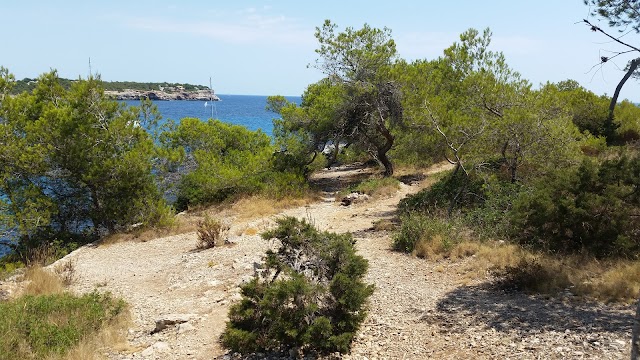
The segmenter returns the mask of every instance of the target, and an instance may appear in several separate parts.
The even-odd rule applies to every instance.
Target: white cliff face
[[[211,92],[208,90],[186,91],[176,91],[172,92],[157,90],[152,90],[146,91],[138,90],[126,89],[122,91],[105,91],[105,95],[113,98],[117,100],[138,100],[147,98],[151,100],[184,100],[207,101],[211,101]],[[213,95],[213,100],[216,101],[221,100],[215,95]]]

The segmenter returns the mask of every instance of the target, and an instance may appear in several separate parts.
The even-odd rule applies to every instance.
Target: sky
[[[315,62],[317,43],[313,32],[328,18],[342,29],[346,27],[360,28],[366,23],[373,27],[391,29],[400,57],[409,60],[437,58],[469,28],[483,29],[489,27],[493,33],[491,49],[505,53],[508,64],[536,87],[543,83],[573,79],[597,94],[613,94],[629,58],[619,57],[599,67],[600,57],[622,49],[599,33],[592,32],[581,22],[590,12],[581,0],[540,0],[536,1],[490,0],[423,1],[333,0],[314,1],[266,0],[229,1],[179,0],[68,0],[62,1],[38,0],[3,0],[0,6],[1,22],[0,63],[18,78],[33,77],[56,68],[60,76],[74,79],[98,72],[105,81],[173,82],[208,85],[210,76],[217,94],[273,95],[300,96],[308,85],[322,78],[323,74],[308,65]],[[640,103],[640,81],[631,79],[623,89],[621,96]],[[640,34],[628,34],[622,39],[638,45]],[[595,22],[607,30],[605,21]]]

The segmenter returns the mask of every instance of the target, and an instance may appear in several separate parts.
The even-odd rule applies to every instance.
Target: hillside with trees
[[[121,92],[127,90],[150,91],[157,91],[163,89],[181,89],[188,92],[192,91],[209,90],[208,86],[183,83],[151,82],[116,81],[115,81],[101,81],[102,88],[107,91],[116,91]],[[20,80],[16,80],[9,94],[16,95],[26,92],[32,92],[36,87],[38,82],[38,78],[24,78]],[[71,79],[59,78],[60,85],[65,89],[70,89],[73,83],[79,81],[79,79]]]

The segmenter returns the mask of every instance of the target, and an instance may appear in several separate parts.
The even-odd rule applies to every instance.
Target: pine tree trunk
[[[382,174],[386,177],[389,177],[393,175],[394,171],[393,165],[389,159],[386,153],[387,152],[381,152],[379,151],[377,155],[378,159],[382,164],[385,168],[384,174]]]

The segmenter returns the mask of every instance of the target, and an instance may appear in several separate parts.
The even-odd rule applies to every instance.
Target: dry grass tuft
[[[392,231],[396,230],[397,226],[392,220],[386,219],[382,219],[375,221],[373,224],[372,229],[377,232],[382,231]]]
[[[207,213],[204,219],[199,222],[197,231],[198,243],[197,247],[201,249],[206,249],[226,244],[229,244],[228,233],[230,226],[215,218],[210,217]]]
[[[27,259],[26,263],[27,267],[40,267],[45,266],[57,260],[56,255],[56,249],[48,244],[42,244],[34,248],[30,249],[29,248],[26,258]]]
[[[439,260],[448,257],[448,248],[443,238],[440,234],[437,234],[432,237],[428,239],[422,239],[417,242],[416,243],[413,253],[416,257],[432,260]]]
[[[23,278],[27,283],[25,290],[25,295],[42,295],[59,294],[63,292],[64,288],[62,280],[54,273],[39,266],[28,267]]]
[[[65,287],[70,286],[76,279],[77,275],[76,268],[76,264],[74,260],[68,260],[63,263],[59,264],[55,266],[54,271],[58,276],[62,282]]]
[[[574,291],[581,295],[587,295],[603,301],[616,301],[628,303],[636,301],[640,295],[640,261],[621,261],[610,264],[604,264],[594,261],[592,261],[585,266],[581,266],[580,276],[575,280],[576,284]]]
[[[104,359],[107,357],[102,354],[110,350],[120,353],[133,353],[143,349],[134,347],[127,342],[127,331],[133,325],[129,311],[124,311],[104,325],[99,332],[91,336],[84,338],[76,345],[69,350],[62,359],[67,360]]]
[[[258,232],[259,231],[255,228],[251,227],[252,228],[247,228],[244,232],[245,235],[252,236],[256,235]]]

